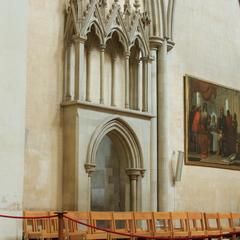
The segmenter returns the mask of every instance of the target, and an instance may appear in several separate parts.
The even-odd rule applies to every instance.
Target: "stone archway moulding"
[[[144,168],[143,157],[142,150],[140,144],[136,135],[128,123],[122,119],[118,116],[114,116],[105,120],[104,122],[97,127],[92,136],[88,145],[87,158],[85,165],[86,172],[90,175],[91,173],[95,171],[96,163],[96,156],[99,145],[101,141],[105,135],[112,131],[116,131],[118,134],[119,140],[122,144],[124,148],[127,158],[128,166],[127,173],[133,169],[139,172],[143,175],[145,171]]]

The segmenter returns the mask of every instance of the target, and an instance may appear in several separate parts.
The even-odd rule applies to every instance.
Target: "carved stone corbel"
[[[89,177],[91,177],[92,172],[95,172],[96,170],[96,164],[90,163],[85,163],[84,168],[85,166],[85,170]]]

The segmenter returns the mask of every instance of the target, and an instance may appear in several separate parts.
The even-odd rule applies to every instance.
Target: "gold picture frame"
[[[185,165],[191,165],[239,170],[240,170],[240,91],[233,89],[208,81],[200,79],[190,75],[184,75],[184,98],[185,146]]]

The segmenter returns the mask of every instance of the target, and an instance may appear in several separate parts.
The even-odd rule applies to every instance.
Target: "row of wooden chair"
[[[70,240],[87,239],[131,239],[143,237],[182,238],[219,238],[223,233],[225,237],[236,237],[240,231],[240,214],[228,213],[212,213],[190,212],[69,212],[65,215],[64,222],[64,234],[65,238]],[[26,219],[24,222],[24,235],[25,239],[49,239],[58,237],[58,217],[47,219]],[[25,211],[24,216],[50,216],[54,215],[54,212],[43,212]],[[79,224],[71,219],[73,219],[100,228],[108,229],[113,232],[107,232]],[[134,237],[129,235],[136,235]]]

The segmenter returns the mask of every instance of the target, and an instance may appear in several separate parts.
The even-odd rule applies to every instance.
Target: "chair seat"
[[[193,230],[195,231],[190,231],[190,236],[194,236],[195,237],[200,236],[198,237],[202,236],[206,236],[207,235],[205,231],[199,230]]]
[[[171,237],[172,235],[170,231],[158,230],[154,232],[154,237]]]

